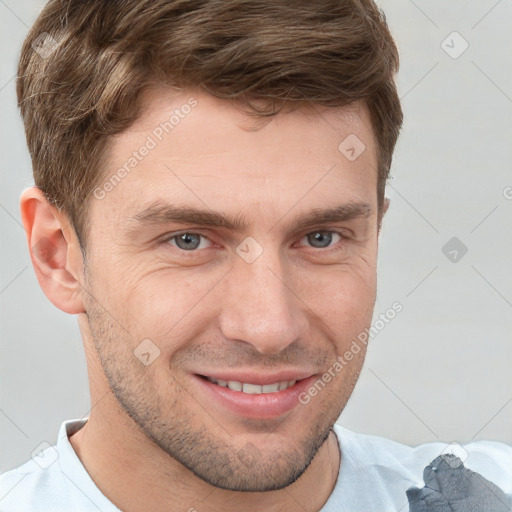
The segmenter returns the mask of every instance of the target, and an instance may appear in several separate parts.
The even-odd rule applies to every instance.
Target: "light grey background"
[[[387,193],[392,202],[381,235],[378,297],[375,310],[375,319],[396,301],[402,302],[404,310],[372,339],[362,376],[339,423],[354,430],[382,435],[410,444],[432,440],[465,441],[484,438],[512,442],[512,198],[512,169],[512,2],[508,0],[380,0],[401,53],[401,69],[398,81],[406,119],[395,157]],[[1,337],[0,354],[0,472],[24,462],[43,440],[54,444],[61,421],[86,416],[90,407],[85,361],[76,319],[55,309],[40,290],[30,263],[17,203],[22,190],[32,184],[31,166],[15,98],[16,65],[22,41],[44,3],[40,0],[0,0],[0,164],[1,168],[0,215],[2,238],[0,288]],[[441,248],[455,236],[469,249],[457,262],[450,261]],[[463,37],[470,47],[456,59],[447,54],[441,45],[454,55],[463,48]]]

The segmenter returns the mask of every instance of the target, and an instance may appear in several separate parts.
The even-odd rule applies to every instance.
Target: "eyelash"
[[[333,248],[339,242],[347,240],[348,238],[343,232],[334,230],[324,229],[318,229],[304,234],[300,239],[301,240],[307,237],[308,235],[318,233],[328,233],[338,235],[340,238],[340,240],[332,245],[328,246],[324,248],[316,248],[312,246],[307,246],[311,249],[316,249],[325,251]],[[213,244],[214,242],[209,239],[209,237],[201,233],[193,231],[181,231],[181,232],[166,236],[166,237],[159,242],[162,244],[169,244],[169,242],[176,239],[180,236],[184,234],[195,235],[199,236]],[[186,250],[173,245],[172,247],[184,253],[195,253],[201,250],[204,250],[206,248],[201,249],[197,248],[196,249]]]

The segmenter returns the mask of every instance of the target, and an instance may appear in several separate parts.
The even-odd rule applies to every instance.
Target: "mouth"
[[[273,383],[261,385],[248,382],[243,382],[232,380],[227,381],[222,379],[218,379],[211,377],[199,375],[199,377],[207,380],[212,383],[236,392],[240,392],[248,394],[259,394],[276,393],[280,391],[284,391],[294,386],[297,382],[297,380],[288,380],[278,381]]]
[[[283,378],[288,376],[248,376],[235,380],[226,376],[222,378],[197,374],[191,375],[201,397],[208,408],[214,405],[216,410],[220,408],[238,417],[257,419],[268,419],[277,418],[291,411],[299,406],[303,406],[299,400],[299,396],[314,382],[316,375],[311,375],[301,378]],[[296,373],[294,377],[300,377]]]

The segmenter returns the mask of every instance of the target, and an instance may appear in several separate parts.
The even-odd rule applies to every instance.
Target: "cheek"
[[[167,269],[148,273],[128,281],[122,286],[128,288],[128,293],[123,293],[123,302],[121,306],[121,315],[129,329],[138,339],[150,338],[167,352],[172,352],[197,333],[204,329],[203,325],[212,320],[215,306],[211,292],[221,285],[222,273],[196,270],[186,271],[178,269]]]
[[[376,293],[376,271],[371,265],[361,265],[357,267],[352,266],[339,266],[328,269],[323,269],[308,273],[302,273],[300,279],[296,279],[294,289],[298,297],[307,307],[310,312],[320,318],[331,330],[333,335],[344,333],[344,338],[350,334],[357,333],[371,322]]]
[[[198,336],[213,324],[229,300],[225,300],[222,289],[230,278],[228,266],[224,265],[189,268],[167,268],[164,264],[149,269],[141,263],[127,264],[126,259],[106,254],[100,254],[101,267],[94,270],[95,294],[132,336],[135,344],[145,339],[151,340],[169,354],[180,348],[186,341]],[[290,307],[301,309],[308,318],[309,322],[328,337],[337,340],[338,345],[344,345],[370,324],[375,300],[376,279],[373,250],[366,253],[354,254],[345,264],[331,265],[290,265],[286,284],[290,289]]]

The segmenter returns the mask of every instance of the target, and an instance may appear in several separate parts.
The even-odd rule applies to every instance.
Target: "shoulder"
[[[40,465],[32,458],[20,466],[0,475],[0,511],[19,512],[44,510],[44,507],[51,503],[55,503],[58,496],[58,505],[63,507],[62,511],[71,504],[66,500],[67,494],[60,467],[56,459],[49,465],[45,467],[44,459],[46,459],[46,464],[51,460],[56,458],[57,451],[55,446],[49,446],[39,456],[41,463]]]
[[[85,425],[85,419],[63,421],[59,431],[57,443],[53,446],[48,443],[29,460],[20,466],[0,475],[0,512],[67,512],[71,510],[117,512],[118,510],[100,491],[90,477],[75,452],[68,437]]]
[[[468,443],[442,442],[430,442],[414,446],[410,446],[380,436],[357,433],[336,424],[334,428],[339,440],[343,456],[347,457],[353,465],[378,468],[380,472],[398,475],[416,485],[423,486],[423,469],[439,455],[451,453],[459,457],[465,466],[473,471],[477,472],[500,487],[505,493],[512,494],[512,446],[501,442],[493,441],[476,441]]]

